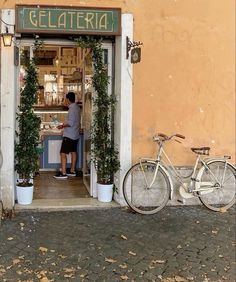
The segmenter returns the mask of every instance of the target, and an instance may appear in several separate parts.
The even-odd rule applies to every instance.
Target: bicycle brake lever
[[[182,142],[176,139],[173,140],[179,143],[183,143]]]
[[[184,138],[186,137],[180,134],[176,134],[175,136],[182,139],[186,139]]]

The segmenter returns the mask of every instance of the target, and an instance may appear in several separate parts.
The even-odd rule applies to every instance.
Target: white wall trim
[[[120,164],[121,165],[120,170],[115,176],[115,184],[118,189],[117,193],[114,194],[115,200],[122,205],[125,204],[123,199],[122,184],[124,176],[128,168],[131,164],[132,160],[132,101],[133,79],[133,70],[132,65],[129,60],[126,59],[126,36],[128,36],[132,41],[133,37],[133,14],[122,14],[121,20],[122,28],[122,35],[116,38],[115,63],[115,92],[118,101],[117,104],[115,118],[115,142],[119,150]]]
[[[15,125],[15,104],[16,95],[15,97],[16,89],[16,69],[14,65],[14,44],[10,47],[5,47],[1,44],[1,108],[1,148],[3,155],[3,164],[0,172],[1,186],[1,195],[4,209],[12,209],[14,205],[15,183],[14,156]],[[11,9],[4,9],[0,11],[2,20],[9,24],[15,24],[15,10]],[[1,23],[1,32],[5,32],[5,24]],[[14,33],[13,27],[9,25],[9,32]]]

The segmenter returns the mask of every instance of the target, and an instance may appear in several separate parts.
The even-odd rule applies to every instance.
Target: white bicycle
[[[230,156],[216,157],[211,158],[205,156],[209,156],[210,147],[190,148],[197,156],[195,164],[190,174],[183,177],[173,165],[164,149],[164,143],[173,140],[180,142],[178,138],[186,138],[180,134],[168,135],[160,133],[152,138],[159,146],[157,159],[141,158],[139,162],[135,164],[129,169],[124,178],[123,185],[123,192],[124,198],[131,209],[141,214],[153,214],[161,210],[167,204],[168,200],[172,198],[173,188],[172,176],[175,176],[180,184],[179,191],[180,195],[184,198],[198,197],[202,203],[211,210],[216,211],[225,211],[235,204],[235,197],[236,171],[234,166],[229,163]],[[190,180],[186,184],[186,179]]]

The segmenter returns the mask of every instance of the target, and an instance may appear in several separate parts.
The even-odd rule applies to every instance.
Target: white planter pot
[[[99,184],[97,183],[98,200],[102,202],[110,202],[112,201],[113,191],[113,184]]]
[[[25,205],[31,204],[33,199],[33,192],[34,186],[25,187],[19,186],[16,185],[16,189],[17,197],[18,204]]]

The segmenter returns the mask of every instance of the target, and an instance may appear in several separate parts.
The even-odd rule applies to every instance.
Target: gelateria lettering
[[[45,11],[43,10],[38,12],[36,11],[30,11],[29,14],[30,23],[35,27],[42,28],[57,28],[72,29],[75,27],[78,29],[101,29],[108,30],[108,17],[107,13],[97,13],[87,12],[89,13],[81,12],[63,12],[59,14],[57,18],[52,17],[51,11]]]
[[[68,32],[72,31],[77,32],[87,32],[94,32],[98,31],[101,32],[114,33],[118,34],[120,31],[120,9],[115,9],[111,10],[107,9],[72,9],[48,8],[36,8],[18,5],[16,9],[17,15],[17,23],[16,28],[19,32],[28,31],[40,31],[45,32],[45,31]]]

